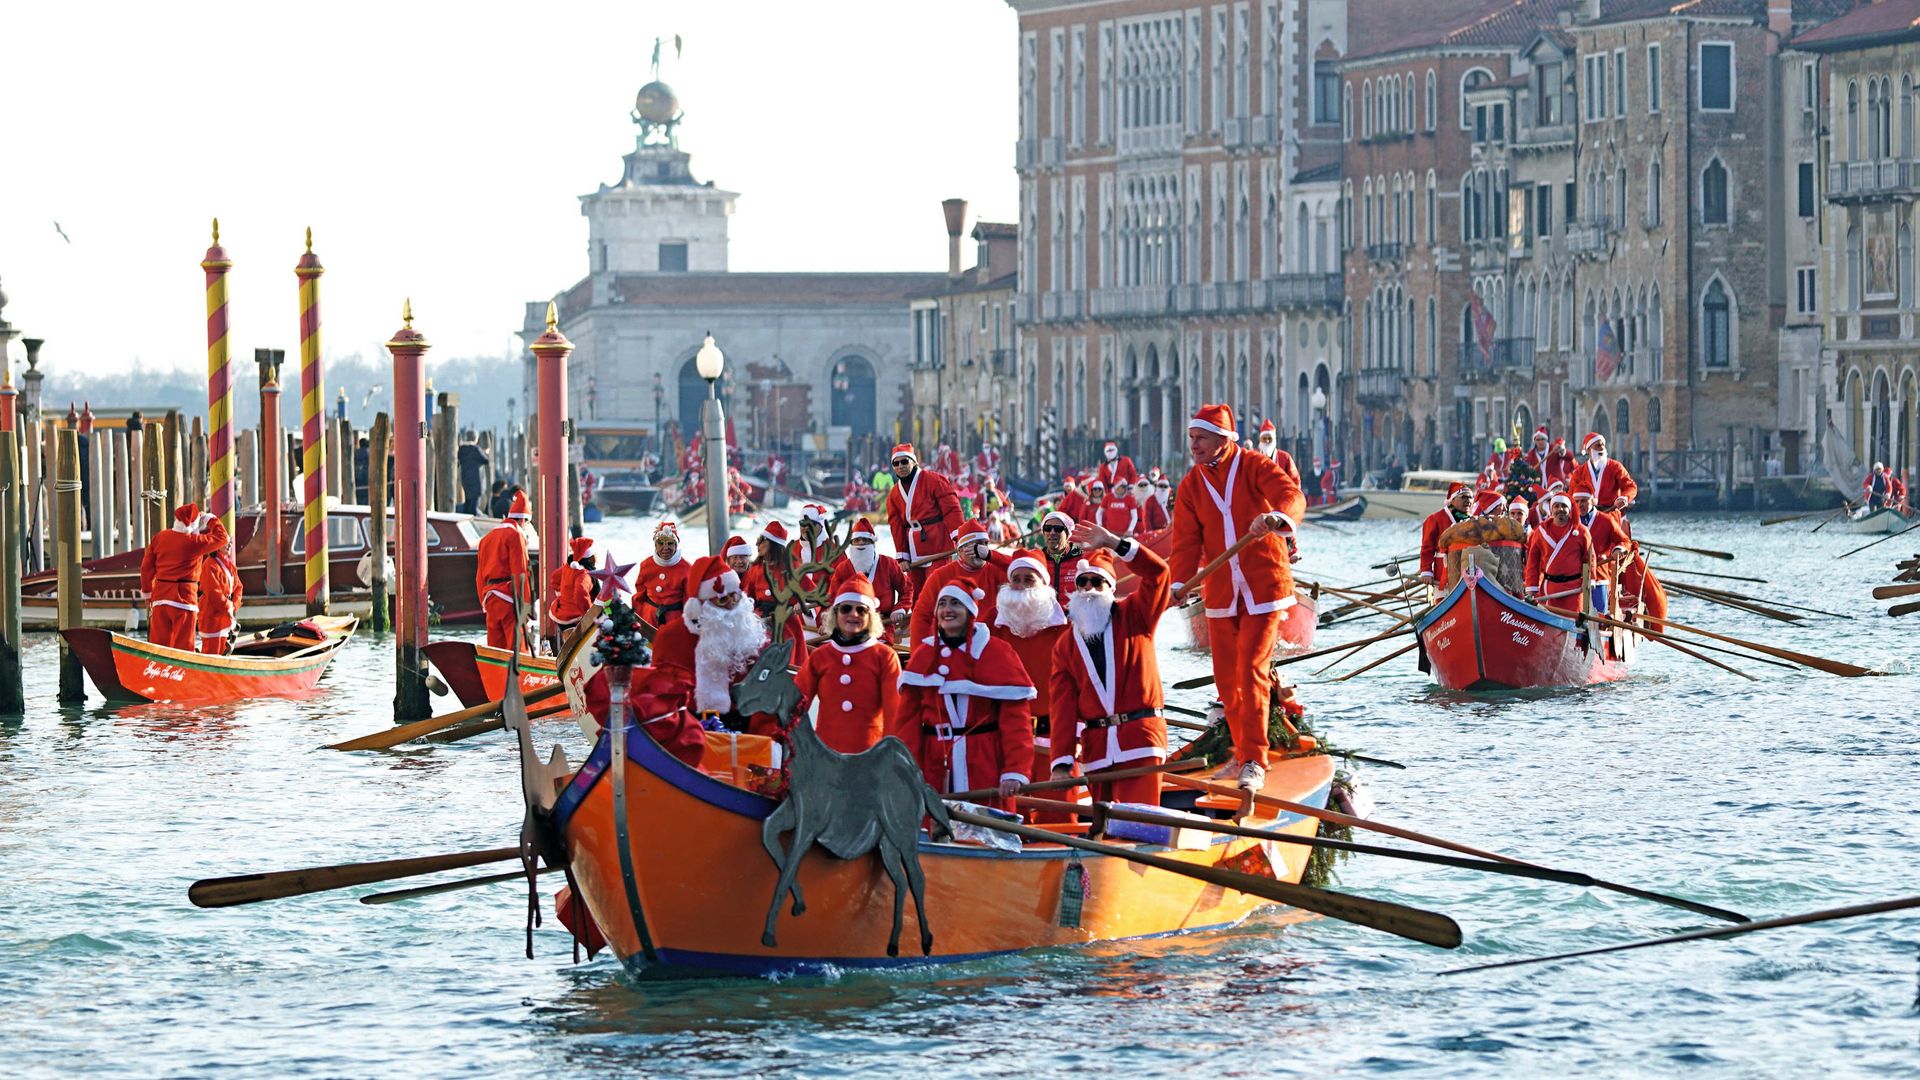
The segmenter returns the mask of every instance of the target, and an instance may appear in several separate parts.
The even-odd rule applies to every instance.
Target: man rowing
[[[1594,562],[1592,542],[1587,530],[1573,518],[1572,502],[1566,495],[1555,495],[1550,498],[1551,517],[1533,531],[1528,540],[1523,576],[1528,597],[1555,611],[1570,615],[1581,611],[1580,591],[1583,572],[1590,572]]]
[[[484,612],[488,647],[528,651],[531,643],[522,640],[521,612],[530,613],[534,598],[529,552],[534,543],[527,500],[524,491],[513,495],[505,519],[482,538],[476,552],[476,590]]]
[[[220,518],[201,513],[197,504],[187,502],[176,509],[171,527],[149,539],[141,565],[141,591],[149,603],[149,640],[154,644],[189,652],[194,651],[204,559],[225,546],[229,537]]]
[[[1422,523],[1418,567],[1420,580],[1442,590],[1447,586],[1446,566],[1439,538],[1451,526],[1467,518],[1473,495],[1472,489],[1463,482],[1455,481],[1449,485],[1443,507],[1429,515]]]
[[[1582,449],[1588,456],[1587,460],[1574,468],[1569,487],[1570,494],[1588,490],[1595,494],[1599,509],[1604,512],[1624,513],[1637,496],[1637,486],[1623,464],[1609,457],[1605,438],[1597,433],[1589,433],[1582,442]]]

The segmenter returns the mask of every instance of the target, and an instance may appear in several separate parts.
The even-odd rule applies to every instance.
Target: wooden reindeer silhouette
[[[920,768],[903,741],[889,735],[859,754],[843,754],[826,747],[805,717],[800,717],[787,735],[789,783],[787,798],[763,822],[763,843],[780,872],[762,936],[765,946],[777,945],[776,926],[782,899],[791,892],[794,917],[805,913],[805,903],[796,877],[802,860],[816,843],[838,858],[854,859],[876,851],[894,887],[894,912],[886,955],[898,956],[906,890],[911,889],[915,901],[923,954],[930,954],[933,937],[928,921],[917,843],[922,815],[932,817],[936,839],[951,834],[946,807],[924,781]],[[794,643],[782,640],[769,647],[733,691],[735,708],[743,713],[766,712],[786,723],[802,696],[786,669]],[[792,831],[792,843],[783,850],[780,838]]]

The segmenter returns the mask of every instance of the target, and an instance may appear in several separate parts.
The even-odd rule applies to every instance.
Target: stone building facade
[[[1001,453],[1018,452],[1026,399],[1015,376],[1017,355],[1013,314],[1018,234],[1013,223],[977,222],[970,233],[976,256],[975,266],[962,269],[961,247],[966,213],[966,201],[952,198],[943,204],[948,228],[949,266],[944,282],[916,294],[908,303],[912,329],[912,415],[900,434],[929,449],[943,442],[969,448],[982,441],[994,443]]]

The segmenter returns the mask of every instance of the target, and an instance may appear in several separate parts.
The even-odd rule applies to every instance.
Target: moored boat
[[[507,685],[510,651],[471,641],[440,640],[431,642],[424,649],[429,661],[463,705],[469,707],[500,700]],[[537,657],[521,652],[518,662],[521,689],[524,695],[559,682],[556,659],[549,657]]]
[[[118,589],[94,592],[91,583],[82,600],[82,626],[132,632],[144,625],[148,617],[148,603],[132,590]],[[237,626],[243,630],[261,630],[306,618],[304,593],[276,597],[247,595],[236,615]],[[58,597],[51,592],[22,596],[21,609],[22,626],[24,631],[53,631],[59,628]],[[330,609],[332,614],[365,618],[371,614],[371,596],[366,591],[346,592],[336,588],[331,592]]]
[[[1358,495],[1352,495],[1327,506],[1311,507],[1306,511],[1305,516],[1308,520],[1318,521],[1323,520],[1354,521],[1365,517],[1368,504],[1366,497]]]
[[[1866,535],[1884,535],[1898,533],[1909,527],[1913,519],[1890,506],[1875,510],[1864,510],[1846,519],[1849,532]]]
[[[237,639],[231,655],[211,655],[157,645],[134,637],[90,627],[72,628],[62,632],[98,691],[111,702],[214,703],[293,695],[313,690],[337,652],[353,634],[358,621],[349,615],[304,619],[292,633],[261,633]]]
[[[1444,506],[1446,489],[1454,482],[1463,482],[1471,486],[1477,477],[1475,473],[1440,470],[1415,470],[1404,473],[1398,488],[1363,486],[1354,493],[1364,499],[1362,517],[1418,521]]]
[[[1580,622],[1514,596],[1476,568],[1470,568],[1440,601],[1414,623],[1423,665],[1444,688],[1463,690],[1501,690],[1588,685],[1622,678],[1637,650],[1638,636],[1629,632]]]

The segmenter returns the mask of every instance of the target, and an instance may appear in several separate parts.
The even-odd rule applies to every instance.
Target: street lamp
[[[730,525],[723,409],[717,394],[717,383],[724,371],[725,357],[708,332],[695,356],[696,371],[708,384],[704,421],[709,547],[709,554],[722,554]]]
[[[652,376],[652,392],[655,405],[655,423],[653,431],[655,441],[654,454],[664,462],[664,442],[662,436],[662,411],[664,391],[661,375],[657,370]],[[657,466],[655,470],[656,475],[662,470]],[[654,477],[649,477],[649,482],[653,482]]]

